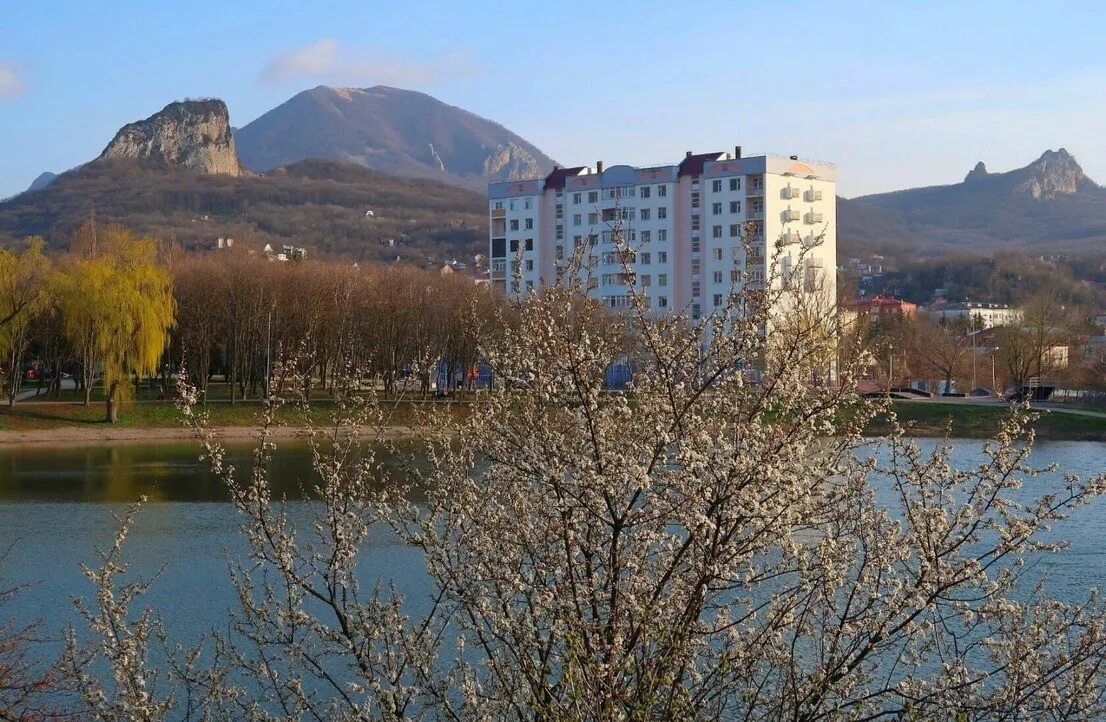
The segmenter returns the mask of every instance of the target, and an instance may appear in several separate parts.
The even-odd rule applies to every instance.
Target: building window
[[[722,231],[723,227],[720,225],[714,225],[712,228],[712,238],[721,238],[723,235]]]
[[[668,282],[668,274],[658,274],[658,286],[666,287]]]
[[[731,191],[735,191],[740,190],[741,186],[741,182],[740,178],[731,178],[729,185]]]
[[[659,229],[658,232],[658,242],[667,242],[667,229]]]
[[[534,264],[533,260],[525,260],[525,272],[532,272],[534,269]]]
[[[515,200],[511,200],[509,203],[509,210],[513,211],[516,210],[516,204]]]
[[[519,248],[519,243],[518,239],[510,239],[510,253],[517,253]]]
[[[729,234],[731,238],[738,237],[739,233],[739,228],[738,224],[731,224],[729,227]]]
[[[642,221],[646,221],[650,220],[650,208],[642,208],[640,211],[640,218]]]
[[[722,212],[722,202],[716,202],[712,204],[712,215],[720,215]]]
[[[573,194],[573,203],[576,204],[580,204],[582,201],[582,197],[581,193],[577,192]]]
[[[712,274],[712,279],[715,284],[719,284],[723,282],[723,273],[720,271],[714,271]]]
[[[519,223],[517,219],[512,219],[510,222],[510,230],[514,231],[518,231],[519,229]]]
[[[494,209],[498,210],[502,210],[504,206],[502,201],[495,201],[494,204]]]
[[[529,210],[532,206],[532,202],[530,198],[526,198],[524,202],[524,209]]]
[[[640,197],[644,199],[650,197],[650,193],[651,191],[650,186],[643,186],[640,190]]]
[[[525,241],[525,251],[529,252],[533,252],[533,239],[528,237]]]
[[[534,284],[532,280],[527,280],[526,283],[526,287],[527,291],[533,291],[534,287]]]
[[[573,226],[580,226],[582,223],[582,218],[581,214],[574,214],[573,219]]]
[[[525,230],[532,230],[533,228],[533,219],[531,218],[526,218],[525,221]]]
[[[713,304],[716,308],[722,305],[722,294],[713,294]]]
[[[588,214],[588,224],[593,226],[598,224],[598,213],[593,212]]]
[[[651,254],[647,252],[641,254],[641,264],[645,265],[649,265],[651,261]]]
[[[667,252],[663,251],[657,253],[658,263],[662,264],[667,263]]]
[[[647,274],[640,276],[640,285],[643,287],[649,287],[651,284],[651,276]]]
[[[657,186],[658,196],[661,197],[666,197],[667,193],[667,187],[664,183]]]
[[[692,281],[691,288],[691,292],[693,297],[697,298],[701,296],[701,283],[698,281]]]
[[[712,256],[715,261],[721,261],[723,256],[723,250],[720,248],[714,248],[712,251]]]
[[[658,296],[657,301],[657,306],[660,308],[666,308],[668,305],[668,300],[666,296]]]
[[[712,192],[718,193],[722,191],[722,180],[714,180],[712,183]]]
[[[641,233],[641,240],[643,244],[649,243],[651,239],[651,232],[648,230],[642,230]]]
[[[741,210],[740,205],[740,201],[730,201],[730,213],[740,213]]]
[[[590,191],[588,194],[588,202],[593,204],[598,202],[598,191]]]
[[[564,237],[564,226],[559,223],[556,227],[556,239],[561,241]]]
[[[691,208],[700,208],[700,194],[697,190],[691,193]]]
[[[701,230],[701,224],[700,217],[696,215],[692,217],[692,221],[691,230],[696,231]]]
[[[564,250],[565,250],[563,245],[557,245],[555,248],[555,259],[559,261],[559,260],[563,260],[564,256]]]
[[[562,219],[564,214],[563,213],[563,204],[556,204],[555,209],[555,219]]]
[[[699,253],[701,249],[700,237],[692,237],[691,245],[691,249],[693,253]]]
[[[667,218],[667,207],[657,207],[657,216],[658,220],[663,220]]]

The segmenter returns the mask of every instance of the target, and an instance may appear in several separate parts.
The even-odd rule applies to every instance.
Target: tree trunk
[[[118,412],[118,406],[115,400],[117,388],[117,381],[112,381],[109,387],[105,389],[106,415],[106,422],[113,424],[117,422]]]

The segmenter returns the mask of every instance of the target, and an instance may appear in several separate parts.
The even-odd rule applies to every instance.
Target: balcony
[[[746,218],[749,220],[763,220],[764,216],[764,207],[752,207],[752,206],[747,209]]]
[[[750,182],[746,189],[746,197],[760,197],[764,195],[764,187],[763,183],[754,183]]]
[[[795,199],[799,197],[800,193],[799,189],[795,187],[789,185],[781,189],[781,197],[786,200]]]
[[[505,280],[506,274],[506,259],[493,259],[490,268],[490,277],[492,281],[501,280]]]
[[[798,221],[800,218],[800,211],[791,209],[787,209],[781,212],[781,220],[784,222]]]
[[[810,202],[821,201],[823,197],[823,192],[820,190],[815,190],[811,189],[806,191],[804,195],[805,201]]]
[[[802,241],[800,234],[795,231],[788,231],[780,235],[780,243],[785,246],[790,245],[798,244]]]
[[[806,224],[819,224],[823,222],[823,213],[819,212],[807,212],[805,216],[804,220]]]
[[[822,237],[811,233],[802,238],[802,247],[805,251],[816,247],[821,244]]]
[[[492,209],[490,215],[491,219],[504,219],[506,215],[506,209]]]

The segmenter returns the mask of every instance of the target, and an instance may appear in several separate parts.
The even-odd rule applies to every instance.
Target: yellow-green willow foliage
[[[0,250],[0,351],[3,355],[3,363],[7,381],[5,390],[9,404],[13,403],[18,393],[21,374],[20,363],[30,341],[32,323],[35,317],[47,304],[47,286],[51,263],[42,252],[45,244],[41,237],[27,238],[27,247],[20,253],[8,249]]]
[[[156,373],[160,358],[168,343],[175,312],[171,273],[158,262],[155,240],[136,237],[124,228],[110,227],[100,232],[94,252],[68,263],[58,275],[55,285],[58,305],[62,315],[65,332],[80,357],[85,380],[86,398],[97,367],[101,368],[108,421],[115,422],[119,405],[131,400],[130,376]]]

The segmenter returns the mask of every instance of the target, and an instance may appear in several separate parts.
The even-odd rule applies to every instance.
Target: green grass
[[[58,428],[108,426],[105,420],[105,408],[102,402],[87,405],[69,402],[57,403],[21,402],[12,407],[0,406],[0,431],[46,431]],[[172,401],[130,404],[121,410],[115,428],[168,428],[181,426],[181,414]],[[209,415],[209,425],[215,427],[236,427],[256,425],[261,406],[256,400],[233,404],[225,403],[213,403],[205,407]],[[423,405],[406,402],[393,405],[383,402],[389,411],[390,424],[396,426],[408,426],[418,423],[418,409]],[[323,425],[331,420],[332,404],[327,401],[312,401],[311,414],[312,423]],[[298,408],[284,407],[277,417],[283,424],[302,425],[302,413]],[[451,413],[465,413],[467,409],[463,404],[434,404],[437,409],[447,408]]]
[[[909,424],[913,434],[919,436],[942,436],[951,418],[951,436],[965,438],[987,438],[993,435],[1007,412],[1005,408],[951,403],[898,402],[893,405],[901,421]],[[0,406],[0,430],[23,431],[48,430],[66,427],[107,427],[103,402],[85,406],[79,403],[47,403],[41,401],[21,402],[14,407]],[[1106,441],[1106,418],[1055,412],[1042,412],[1035,425],[1039,438]],[[180,426],[180,413],[171,401],[131,404],[120,412],[117,428],[167,428]],[[207,406],[212,427],[237,427],[255,425],[260,406],[255,400],[233,404],[213,402]],[[418,424],[419,403],[403,402],[394,405],[384,402],[391,409],[390,423],[395,426],[412,426]],[[313,401],[311,414],[313,422],[322,425],[329,421],[332,408],[328,401]],[[302,419],[298,409],[286,408],[281,410],[280,419],[283,423],[301,425]],[[434,404],[437,409],[445,408],[454,414],[466,414],[470,407],[462,403]],[[886,420],[877,418],[866,430],[874,436],[887,432]]]
[[[993,436],[1001,421],[1008,413],[1005,408],[951,403],[894,402],[894,408],[901,422],[908,423],[912,432],[919,436],[943,436],[951,418],[951,436],[963,438],[985,438]],[[1039,438],[1100,441],[1106,440],[1106,419],[1054,411],[1042,413],[1033,426]],[[869,433],[876,435],[887,432],[886,420],[877,418],[868,428]]]

